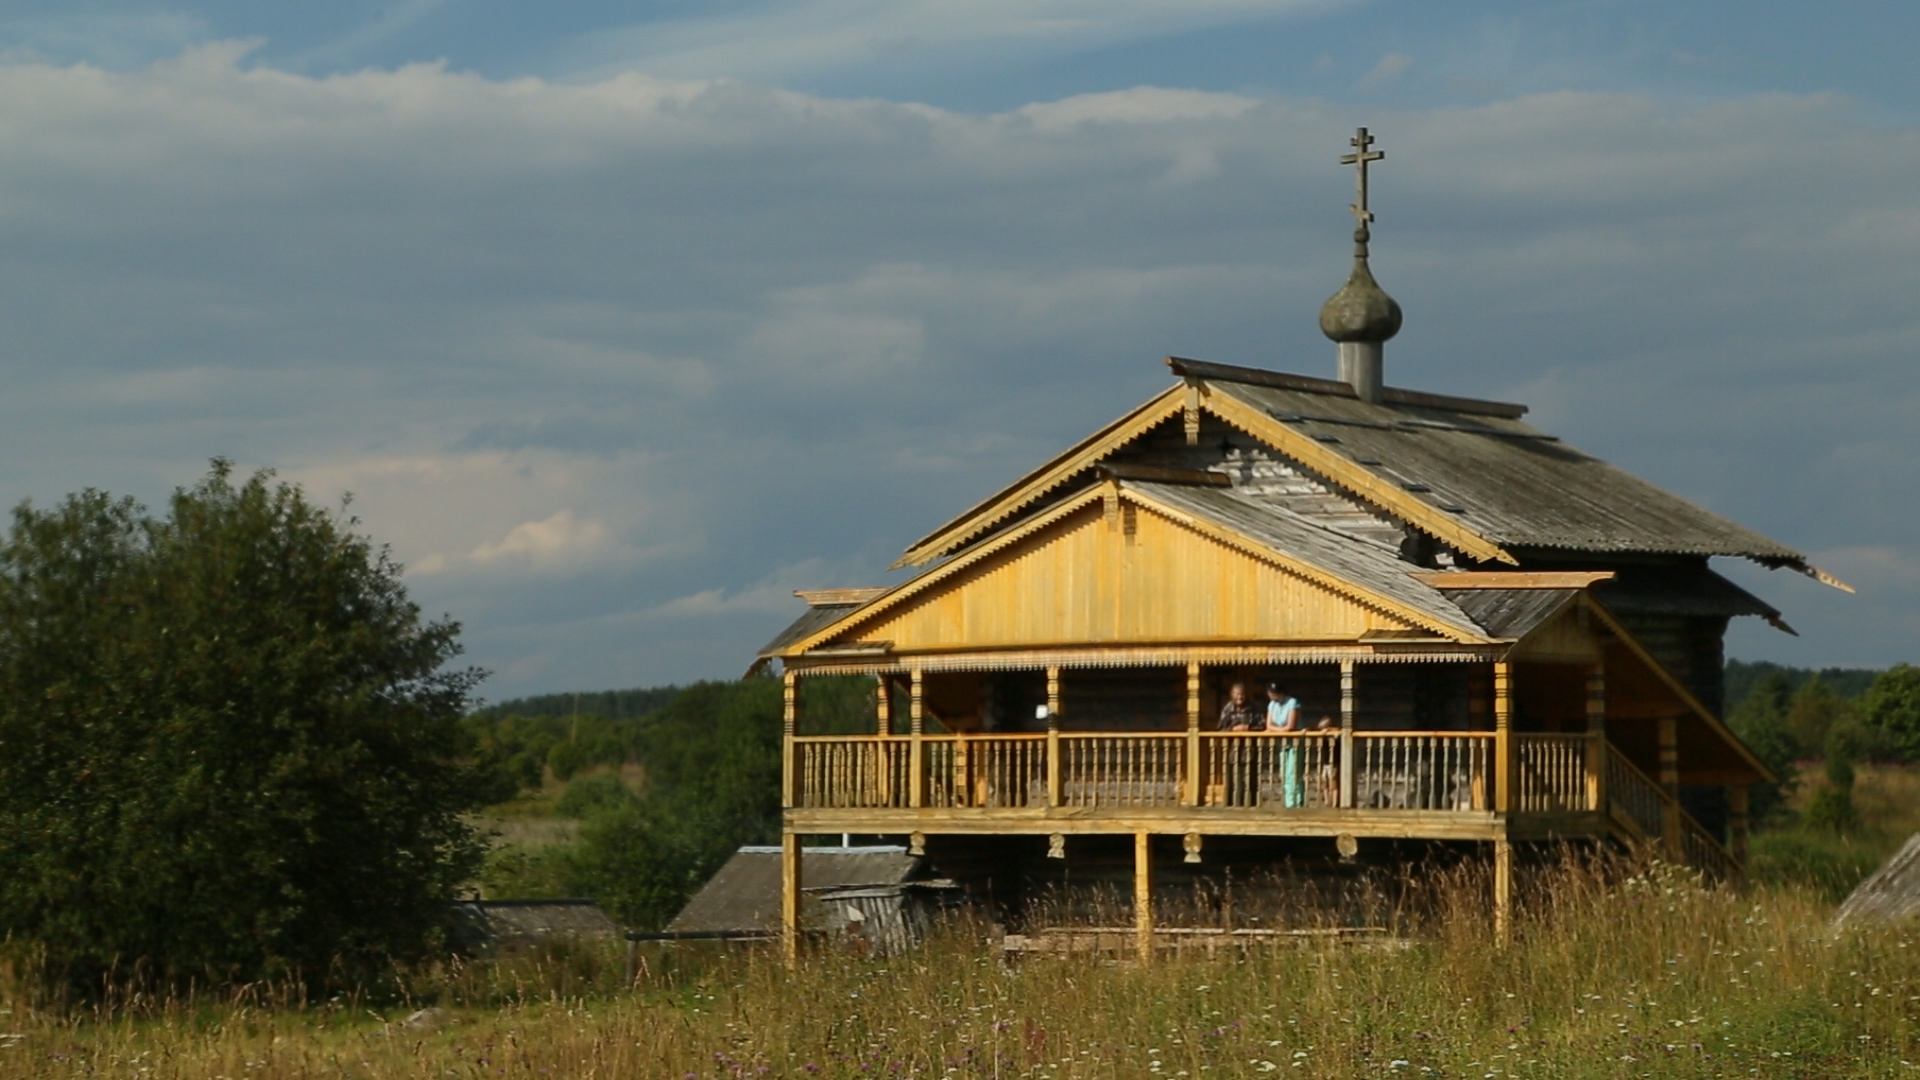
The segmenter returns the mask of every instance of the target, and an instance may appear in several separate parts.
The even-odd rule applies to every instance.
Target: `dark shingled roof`
[[[1593,595],[1611,611],[1625,613],[1728,617],[1754,615],[1775,621],[1781,615],[1776,609],[1715,572],[1706,569],[1672,570],[1661,568],[1632,568],[1620,571],[1615,580],[1599,582],[1592,587]]]
[[[775,931],[781,927],[781,855],[779,847],[743,847],[695,894],[665,929],[672,931]],[[808,848],[802,852],[802,880],[804,889],[899,884],[919,875],[923,862],[899,847],[857,847],[853,848]],[[817,900],[808,895],[803,901],[802,922],[816,926],[823,917]]]
[[[1548,436],[1514,417],[1391,400],[1376,404],[1341,394],[1231,380],[1209,367],[1208,385],[1308,436],[1323,440],[1381,479],[1398,486],[1501,547],[1613,552],[1743,556],[1771,563],[1802,563],[1802,554],[1691,503]]]
[[[1154,501],[1240,534],[1278,552],[1417,611],[1429,619],[1477,637],[1483,632],[1473,619],[1446,595],[1408,575],[1412,568],[1387,547],[1333,531],[1294,512],[1231,488],[1182,485],[1126,480],[1120,485]]]
[[[613,937],[621,930],[592,899],[557,899],[552,900],[484,900],[462,901],[454,904],[460,936],[472,945],[523,943],[558,937]]]
[[[789,645],[831,625],[863,605],[855,603],[810,606],[803,614],[759,651],[759,657],[768,657]]]

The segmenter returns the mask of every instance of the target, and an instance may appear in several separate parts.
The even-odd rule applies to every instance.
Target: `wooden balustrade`
[[[1269,809],[1310,808],[1336,808],[1339,804],[1338,732],[1203,732],[1199,737],[1203,763],[1200,805],[1257,807]]]
[[[1354,804],[1355,808],[1466,811],[1486,811],[1493,806],[1493,761],[1495,734],[1484,732],[1354,732]]]
[[[1008,735],[986,737],[953,736],[927,738],[926,760],[929,773],[926,785],[927,806],[941,807],[1018,808],[1047,806],[1047,735]]]
[[[794,758],[798,774],[797,805],[810,808],[886,808],[907,806],[909,786],[908,740],[878,736],[794,737]]]
[[[1667,794],[1616,749],[1609,747],[1605,786],[1609,811],[1645,840],[1660,840]]]
[[[1076,807],[1179,807],[1186,769],[1187,735],[1183,733],[1096,734],[1090,733],[1062,733],[1057,737],[1062,757],[1061,798],[1064,805]]]
[[[1598,793],[1588,781],[1589,748],[1595,737],[1584,733],[1568,734],[1527,734],[1514,736],[1517,759],[1517,788],[1512,808],[1518,812],[1581,812],[1600,809],[1592,800]]]
[[[1643,843],[1663,844],[1662,828],[1670,815],[1679,822],[1680,828],[1669,854],[1714,880],[1727,881],[1737,879],[1741,866],[1723,844],[1692,817],[1677,807],[1669,794],[1616,749],[1609,745],[1606,766],[1606,791],[1609,812]]]

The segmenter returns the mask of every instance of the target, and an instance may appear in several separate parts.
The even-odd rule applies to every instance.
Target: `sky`
[[[1920,184],[1919,5],[1610,1],[1535,3],[1318,0],[731,0],[645,4],[423,0],[0,1],[0,501],[46,504],[85,486],[159,502],[221,455],[340,501],[405,565],[407,587],[429,613],[455,617],[490,697],[734,677],[801,607],[791,590],[897,581],[885,568],[909,542],[1166,385],[1166,354],[1331,376],[1335,359],[1314,318],[1347,271],[1351,174],[1336,163],[1354,126],[1370,126],[1388,156],[1373,172],[1374,272],[1407,313],[1386,357],[1390,384],[1528,402],[1534,422],[1582,448],[1806,552],[1857,594],[1722,559],[1722,570],[1783,609],[1798,638],[1743,619],[1729,635],[1731,655],[1815,666],[1920,662]]]

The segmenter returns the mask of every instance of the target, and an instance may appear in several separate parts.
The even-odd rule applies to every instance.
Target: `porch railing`
[[[1493,805],[1493,764],[1495,736],[1492,732],[1355,732],[1352,737],[1355,758],[1352,805],[1359,808],[1470,811],[1490,809]]]
[[[1666,824],[1670,819],[1678,825],[1677,834],[1671,838],[1668,855],[1718,881],[1734,880],[1740,873],[1740,864],[1717,839],[1684,810],[1666,790],[1610,745],[1606,758],[1607,810],[1639,842],[1652,844],[1667,841]]]
[[[792,739],[795,807],[842,809],[930,808],[1039,809],[1051,806],[1098,808],[1220,807],[1305,810],[1337,808],[1484,811],[1493,807],[1495,735],[1489,732],[1311,732],[1290,733],[1166,732],[922,736],[919,740],[898,736],[805,736]],[[1534,787],[1540,805],[1559,805],[1584,796],[1554,788],[1576,782],[1571,770],[1544,771]]]
[[[1516,763],[1516,786],[1513,806],[1516,811],[1533,813],[1594,811],[1600,809],[1601,781],[1598,769],[1598,752],[1604,748],[1603,735],[1575,733],[1571,734],[1524,734],[1514,736]]]

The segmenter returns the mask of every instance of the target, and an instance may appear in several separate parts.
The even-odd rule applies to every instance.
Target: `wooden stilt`
[[[1136,946],[1139,961],[1144,965],[1152,963],[1154,927],[1151,906],[1151,875],[1149,833],[1141,832],[1135,834],[1134,909],[1136,927]]]
[[[1743,875],[1748,857],[1750,825],[1750,799],[1748,786],[1743,784],[1728,786],[1729,818],[1729,851],[1736,865],[1737,871]]]
[[[1504,838],[1494,840],[1493,893],[1493,906],[1494,932],[1496,943],[1502,946],[1510,942],[1512,931],[1513,875],[1513,852],[1511,842]]]
[[[802,884],[802,859],[799,835],[789,831],[782,835],[782,935],[783,955],[789,969],[797,967],[800,953],[800,924],[799,915]]]

